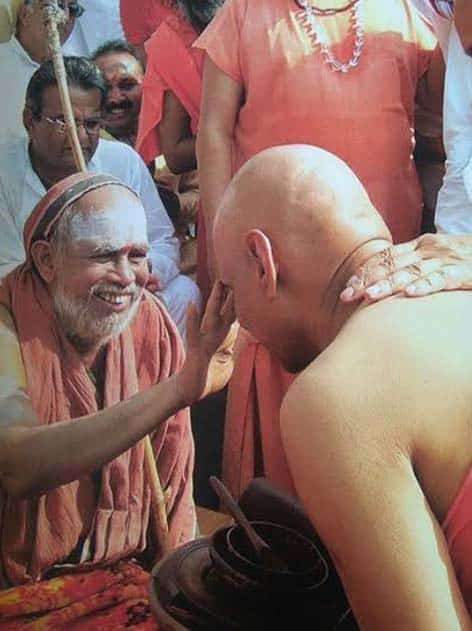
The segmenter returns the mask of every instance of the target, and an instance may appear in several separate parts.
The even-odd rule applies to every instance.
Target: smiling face
[[[102,73],[106,82],[107,92],[104,113],[105,129],[118,140],[122,137],[132,135],[136,133],[141,102],[142,90],[143,70],[141,64],[134,56],[127,52],[109,52],[98,57],[95,61]]]
[[[67,235],[64,240],[60,233],[56,237],[57,245],[53,244],[53,272],[50,285],[56,313],[68,337],[80,346],[100,345],[112,336],[119,335],[132,319],[135,314],[148,279],[146,219],[142,205],[132,193],[120,187],[107,186],[85,194],[79,201],[71,217],[67,219]]]
[[[58,87],[53,85],[45,88],[42,94],[40,115],[35,118],[29,109],[25,108],[24,120],[29,136],[34,165],[44,170],[49,174],[54,174],[56,181],[74,173],[76,169],[70,141],[60,124],[55,123],[56,119],[63,122],[64,118]],[[101,95],[98,89],[85,90],[76,86],[70,86],[70,92],[73,114],[78,124],[77,129],[79,139],[84,155],[85,161],[89,162],[96,150],[99,139],[99,128],[98,124],[101,120]],[[88,131],[85,126],[89,127]]]

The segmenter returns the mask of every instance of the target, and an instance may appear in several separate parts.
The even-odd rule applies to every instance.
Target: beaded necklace
[[[346,73],[358,65],[362,50],[364,40],[364,36],[361,19],[361,10],[362,0],[351,0],[349,3],[338,9],[331,8],[321,9],[309,3],[308,0],[295,0],[296,4],[301,8],[296,13],[296,15],[314,47],[319,49],[325,63],[333,70],[339,72]],[[350,59],[346,62],[342,62],[334,56],[327,44],[327,34],[320,21],[316,16],[321,17],[331,16],[348,10],[350,11],[350,24],[354,34],[354,40],[353,51]]]

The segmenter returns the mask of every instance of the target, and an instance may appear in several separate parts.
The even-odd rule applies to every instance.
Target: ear
[[[33,122],[33,115],[31,109],[28,105],[25,105],[24,109],[23,110],[23,124],[28,133],[30,132]]]
[[[51,244],[46,241],[40,240],[33,243],[31,250],[31,255],[36,268],[44,282],[49,285],[56,278],[56,266],[53,255]]]
[[[275,261],[271,243],[268,237],[261,231],[257,229],[250,229],[245,236],[245,242],[248,254],[256,266],[260,284],[264,292],[269,300],[274,299],[277,291],[278,271],[278,267]]]

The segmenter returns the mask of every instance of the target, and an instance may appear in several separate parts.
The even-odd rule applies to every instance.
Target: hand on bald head
[[[214,241],[218,261],[223,275],[228,253],[233,259],[234,265],[238,265],[236,258],[264,237],[271,248],[278,271],[286,280],[295,279],[308,275],[312,284],[318,271],[324,282],[350,252],[361,244],[372,238],[390,238],[387,228],[371,203],[365,190],[355,175],[343,161],[325,150],[307,145],[289,145],[270,148],[261,152],[248,161],[235,176],[224,196],[216,217]]]

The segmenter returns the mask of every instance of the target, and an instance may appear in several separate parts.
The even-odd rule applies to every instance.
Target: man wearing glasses
[[[0,72],[5,96],[2,100],[0,106],[0,118],[2,122],[0,132],[0,142],[4,143],[11,137],[25,137],[25,131],[21,118],[26,87],[32,75],[49,56],[46,31],[44,25],[39,0],[0,0],[0,43]],[[62,45],[67,40],[75,24],[75,20],[83,14],[84,8],[75,0],[59,0],[58,5],[65,13],[65,22],[58,27]]]
[[[89,171],[111,173],[138,194],[146,212],[149,246],[149,257],[161,291],[161,296],[167,305],[171,316],[182,334],[186,307],[189,302],[199,303],[199,293],[195,283],[179,274],[179,246],[173,227],[156,190],[152,179],[143,161],[133,149],[123,143],[101,139],[99,135],[102,124],[102,111],[106,90],[103,78],[98,68],[86,59],[78,57],[65,57],[65,64],[73,111],[84,156]],[[27,88],[23,120],[30,142],[19,139],[3,145],[0,155],[0,220],[2,227],[0,234],[0,279],[25,259],[22,237],[23,226],[33,207],[52,185],[76,171],[73,154],[66,130],[59,93],[52,63],[48,61],[35,72]]]

